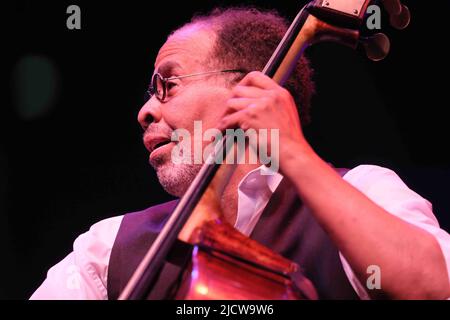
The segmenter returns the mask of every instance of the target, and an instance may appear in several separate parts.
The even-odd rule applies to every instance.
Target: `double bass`
[[[129,300],[145,299],[153,289],[165,260],[176,243],[181,242],[189,244],[192,253],[178,288],[171,298],[180,299],[212,299],[216,300],[233,299],[269,299],[273,300],[290,299],[317,299],[317,294],[312,283],[305,277],[297,275],[302,272],[298,265],[266,247],[240,233],[223,219],[220,207],[220,197],[236,165],[228,164],[220,164],[226,151],[231,150],[228,146],[235,142],[225,135],[205,162],[139,265],[131,277],[118,300]],[[317,43],[332,41],[356,49],[359,45],[364,48],[369,59],[376,61],[383,59],[391,49],[388,37],[381,33],[364,36],[362,30],[367,17],[368,10],[371,6],[381,4],[389,15],[391,25],[398,29],[403,29],[409,24],[410,16],[409,9],[397,0],[316,0],[308,3],[300,10],[262,72],[282,86],[287,80],[306,48]]]

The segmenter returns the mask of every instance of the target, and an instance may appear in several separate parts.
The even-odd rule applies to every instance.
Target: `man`
[[[193,134],[195,121],[201,121],[203,129],[216,128],[223,131],[227,128],[256,129],[278,129],[279,172],[265,176],[266,166],[248,163],[238,165],[223,193],[220,204],[225,218],[239,230],[298,263],[315,286],[320,298],[342,298],[446,299],[450,296],[449,269],[450,265],[450,235],[440,228],[432,212],[431,204],[406,186],[394,172],[377,166],[363,165],[346,172],[338,172],[316,154],[302,135],[302,126],[307,123],[309,103],[313,88],[310,69],[306,60],[302,59],[287,86],[289,90],[283,88],[257,70],[261,70],[286,29],[286,24],[278,15],[251,9],[215,10],[211,15],[196,18],[170,35],[157,56],[150,99],[139,112],[138,120],[144,130],[144,143],[150,152],[150,163],[155,168],[160,182],[167,192],[179,197],[183,195],[200,168],[200,164],[175,164],[172,158],[175,143],[170,141],[171,133],[180,128]],[[48,272],[47,278],[31,299],[116,299],[136,266],[175,206],[174,201],[139,212],[101,221],[75,240],[73,252]],[[379,272],[379,285],[368,286],[369,269]],[[164,298],[167,286],[151,298]]]

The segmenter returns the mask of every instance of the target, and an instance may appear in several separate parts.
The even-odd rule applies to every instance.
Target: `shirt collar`
[[[238,190],[247,194],[246,190],[250,189],[254,192],[259,192],[264,190],[268,188],[272,194],[275,191],[283,178],[283,177],[280,173],[272,171],[271,169],[264,165],[261,166],[248,172],[241,180],[238,186]]]
[[[247,173],[238,185],[238,206],[235,227],[245,234],[249,234],[256,224],[259,217],[283,178],[281,174],[273,171],[264,165],[263,165]]]

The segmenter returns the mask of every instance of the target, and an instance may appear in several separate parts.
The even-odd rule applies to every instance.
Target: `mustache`
[[[149,135],[153,135],[162,136],[168,137],[170,140],[173,131],[174,130],[169,127],[165,126],[162,125],[152,124],[151,125],[147,127],[147,128],[143,134],[143,138],[144,138]]]

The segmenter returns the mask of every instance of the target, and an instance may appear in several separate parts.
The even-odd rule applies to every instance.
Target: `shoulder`
[[[118,234],[124,222],[129,219],[138,222],[145,220],[152,220],[157,221],[167,213],[171,213],[170,209],[175,207],[176,203],[169,202],[158,205],[136,212],[116,216],[102,220],[92,225],[89,230],[79,235],[75,240],[73,244],[73,251],[67,255],[64,259],[48,270],[46,279],[30,298],[35,299],[107,299],[107,280],[111,253]]]
[[[107,278],[108,264],[112,246],[123,217],[124,216],[115,216],[101,221],[91,226],[89,230],[76,238],[73,245],[73,250],[62,260],[48,270],[46,278],[39,288],[33,293],[31,299],[74,299],[78,300],[95,299],[107,299],[106,282]]]
[[[360,165],[347,172],[343,178],[388,212],[415,224],[419,222],[424,224],[439,225],[432,211],[432,204],[426,199],[408,187],[404,181],[392,170],[387,168],[374,165]]]
[[[109,253],[111,249],[118,231],[122,222],[124,215],[118,215],[120,216],[111,217],[100,221],[92,225],[89,230],[78,236],[74,242],[73,249],[74,253],[79,253],[86,255],[90,258],[109,256]]]
[[[398,190],[402,190],[410,195],[417,195],[414,191],[409,188],[397,174],[396,172],[388,168],[375,165],[360,165],[348,171],[343,177],[346,181],[362,191],[370,193],[375,193],[379,192],[386,193],[389,191]]]
[[[402,184],[404,184],[401,180],[399,176],[392,170],[387,168],[375,165],[363,164],[365,165],[360,165],[350,170],[344,175],[344,179],[353,184],[362,187],[366,187],[373,186],[374,183],[381,183],[386,181],[395,182]]]

